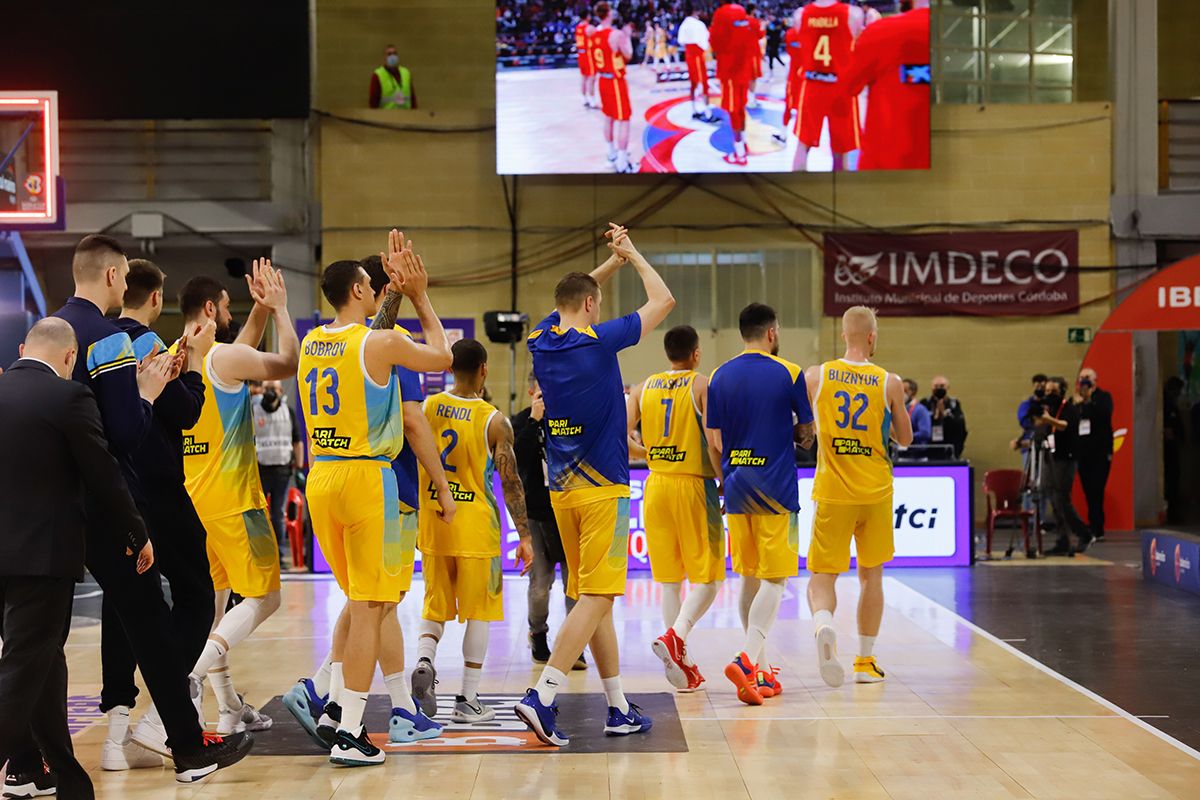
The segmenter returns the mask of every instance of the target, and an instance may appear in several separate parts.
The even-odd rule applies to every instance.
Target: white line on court
[[[918,598],[925,603],[931,605],[956,619],[958,623],[993,643],[1038,670],[1048,675],[1143,729],[1156,737],[1195,759],[1200,760],[1200,752],[1146,722],[1140,717],[1132,714],[1104,698],[1054,670],[966,619],[952,610],[892,577],[886,577],[887,587],[885,595],[896,592]]]

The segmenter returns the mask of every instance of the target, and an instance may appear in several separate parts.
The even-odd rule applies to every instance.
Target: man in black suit
[[[58,780],[58,796],[66,800],[95,797],[92,784],[73,754],[66,713],[67,669],[63,646],[69,632],[74,586],[84,575],[85,529],[84,493],[103,499],[115,538],[103,544],[137,559],[137,571],[142,574],[153,564],[153,551],[145,527],[104,438],[100,414],[91,390],[70,379],[78,352],[74,330],[63,320],[47,317],[33,326],[21,348],[21,357],[0,379],[0,438],[11,456],[0,460],[0,606],[3,610],[3,647],[0,668],[0,761],[25,745],[30,729],[52,773],[31,776],[30,786],[5,783],[6,794],[41,793]]]

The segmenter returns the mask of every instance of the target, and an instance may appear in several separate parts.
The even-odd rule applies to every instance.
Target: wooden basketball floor
[[[889,677],[885,684],[827,688],[816,673],[809,615],[803,599],[805,577],[792,580],[768,648],[769,659],[780,667],[784,694],[755,709],[738,703],[720,671],[740,645],[735,578],[728,581],[710,614],[691,638],[690,651],[709,679],[707,691],[674,697],[688,752],[580,754],[546,748],[543,753],[392,755],[382,768],[335,769],[322,757],[255,756],[194,786],[178,786],[169,769],[103,774],[98,767],[104,724],[94,708],[100,689],[99,625],[78,625],[68,644],[70,691],[82,730],[75,737],[79,754],[103,798],[375,799],[396,798],[588,798],[701,800],[707,798],[912,798],[919,800],[950,798],[1195,798],[1200,796],[1200,755],[1028,658],[894,579],[887,579],[887,612],[876,652]],[[319,664],[343,598],[332,582],[307,580],[284,583],[282,609],[231,656],[236,684],[254,704],[265,704]],[[637,577],[617,609],[626,692],[659,692],[669,690],[648,644],[661,630],[658,591],[648,578]],[[526,645],[525,584],[519,578],[505,583],[507,622],[494,624],[481,693],[520,693],[537,675]],[[456,693],[461,671],[461,626],[450,625],[439,653],[441,691]],[[853,658],[855,580],[840,583],[837,622],[844,662]],[[600,680],[594,669],[571,675],[568,692],[601,692]],[[406,633],[415,631],[419,608],[420,580],[400,610]],[[551,632],[562,622],[562,599],[557,586],[552,601]],[[211,690],[205,702],[209,719],[216,719]],[[568,734],[577,730],[571,717],[559,719]],[[385,692],[378,676],[373,692]]]

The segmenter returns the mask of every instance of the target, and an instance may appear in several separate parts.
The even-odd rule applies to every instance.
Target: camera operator
[[[1080,481],[1086,498],[1090,534],[1095,541],[1103,540],[1105,534],[1104,495],[1113,455],[1113,396],[1099,387],[1096,371],[1087,367],[1080,372],[1077,384],[1077,394],[1075,401],[1079,409],[1079,433],[1076,452]]]
[[[1030,483],[1040,473],[1040,465],[1031,464],[1032,459],[1038,454],[1034,446],[1034,434],[1039,419],[1044,411],[1044,399],[1046,391],[1047,375],[1038,372],[1031,378],[1032,390],[1030,396],[1021,401],[1017,410],[1017,418],[1022,434],[1011,442],[1012,449],[1021,452],[1023,469]],[[1039,502],[1039,519],[1044,521],[1046,517],[1045,510],[1045,496],[1043,493]],[[1032,496],[1026,495],[1023,500],[1023,507],[1027,510],[1032,510]]]
[[[1038,419],[1034,434],[1034,441],[1047,447],[1052,453],[1052,469],[1047,470],[1048,486],[1058,537],[1057,545],[1045,554],[1073,556],[1077,552],[1084,552],[1092,542],[1092,536],[1072,504],[1071,495],[1076,470],[1075,451],[1078,439],[1079,421],[1079,406],[1065,397],[1067,385],[1065,378],[1049,379],[1046,385],[1042,412]],[[1074,531],[1079,543],[1072,548],[1070,535]]]
[[[968,435],[963,409],[958,399],[948,395],[948,379],[940,375],[932,379],[932,396],[921,401],[932,417],[931,434],[931,444],[949,444],[953,446],[955,458],[960,458]]]

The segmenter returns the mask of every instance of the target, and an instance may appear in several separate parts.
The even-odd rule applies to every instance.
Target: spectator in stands
[[[413,109],[418,108],[411,74],[408,68],[400,65],[398,53],[394,45],[389,44],[384,50],[384,63],[375,69],[372,75],[369,93],[369,107],[388,109]]]
[[[916,398],[919,387],[916,381],[910,378],[903,380],[906,406],[912,423],[913,436],[912,445],[919,445],[929,444],[931,440],[931,429],[932,425],[930,411]]]
[[[1089,528],[1094,541],[1103,540],[1105,534],[1104,495],[1113,455],[1113,396],[1099,387],[1096,371],[1086,367],[1079,374],[1075,401],[1079,406],[1080,417],[1076,455],[1080,480],[1086,498]]]
[[[949,444],[953,446],[955,458],[960,458],[968,435],[964,412],[958,399],[948,395],[949,382],[945,376],[939,375],[932,378],[932,396],[921,401],[931,415],[931,444]]]
[[[1058,536],[1056,546],[1046,554],[1072,556],[1077,552],[1085,552],[1092,542],[1092,535],[1074,508],[1071,497],[1076,471],[1075,454],[1079,436],[1080,406],[1066,397],[1067,385],[1065,378],[1050,378],[1046,386],[1043,408],[1035,434],[1052,452],[1052,469],[1047,470],[1047,486]],[[1073,547],[1070,538],[1071,532],[1077,536],[1078,544]]]
[[[260,476],[264,492],[269,497],[269,512],[277,540],[281,562],[286,570],[288,563],[285,529],[287,495],[294,472],[303,466],[304,456],[301,432],[295,415],[285,400],[281,382],[268,381],[262,385],[262,392],[252,397],[252,411]]]

